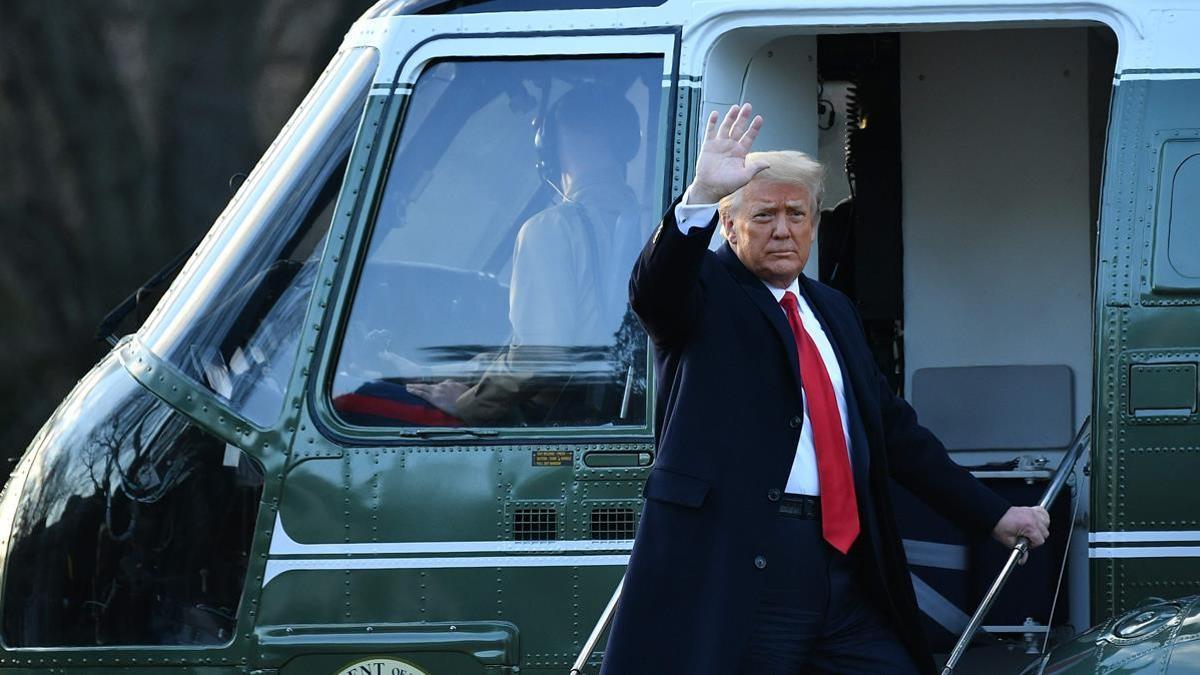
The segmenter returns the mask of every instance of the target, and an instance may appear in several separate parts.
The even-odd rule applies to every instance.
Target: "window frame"
[[[672,187],[672,149],[675,143],[679,74],[680,28],[657,27],[627,30],[542,32],[521,34],[441,36],[419,43],[399,63],[391,93],[393,100],[383,133],[388,143],[364,184],[374,186],[374,203],[359,213],[331,295],[338,299],[326,318],[313,385],[309,389],[309,406],[314,423],[324,436],[342,444],[359,446],[455,444],[511,444],[523,441],[542,442],[549,440],[644,441],[653,438],[655,402],[651,344],[647,337],[647,386],[645,418],[641,424],[622,426],[551,426],[501,427],[481,426],[443,427],[359,426],[342,419],[332,405],[332,387],[346,326],[357,296],[358,284],[374,231],[376,216],[397,144],[403,132],[410,99],[418,78],[432,65],[449,60],[504,60],[661,57],[663,73],[655,166],[661,190],[657,211],[669,204]]]
[[[1151,293],[1164,296],[1200,295],[1200,276],[1180,270],[1171,258],[1171,236],[1175,227],[1179,226],[1174,221],[1175,195],[1186,191],[1186,185],[1177,185],[1179,172],[1185,164],[1200,154],[1200,139],[1194,130],[1185,130],[1182,136],[1179,131],[1173,131],[1173,136],[1160,144],[1159,149],[1157,192],[1153,204],[1153,248]]]

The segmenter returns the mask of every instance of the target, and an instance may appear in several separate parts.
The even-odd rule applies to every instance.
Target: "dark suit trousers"
[[[743,675],[799,675],[803,673],[918,673],[902,644],[884,616],[860,590],[854,563],[854,548],[847,557],[823,541],[819,519],[780,514],[775,518],[773,546],[762,571],[766,578],[739,673]]]

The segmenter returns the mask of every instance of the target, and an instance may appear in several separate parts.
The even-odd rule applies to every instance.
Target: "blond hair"
[[[795,184],[804,187],[810,196],[814,224],[819,217],[823,194],[825,169],[819,162],[803,152],[791,150],[777,151],[751,152],[746,157],[746,164],[761,161],[769,164],[769,168],[762,170],[751,181]],[[720,200],[718,210],[724,220],[738,204],[743,187]]]

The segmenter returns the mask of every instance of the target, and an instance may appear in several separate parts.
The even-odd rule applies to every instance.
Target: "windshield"
[[[347,423],[365,426],[491,426],[495,427],[645,425],[646,338],[627,303],[629,271],[660,209],[662,162],[659,133],[663,123],[662,57],[611,57],[441,61],[428,66],[414,87],[359,277],[332,384],[333,406]]]
[[[139,645],[217,645],[232,640],[263,483],[262,468],[241,451],[212,436],[148,392],[125,371],[114,351],[83,380],[36,442],[13,522],[4,575],[3,638],[8,647]]]
[[[235,198],[141,333],[148,347],[231,404],[232,408],[260,426],[270,426],[281,412],[284,393],[296,356],[300,331],[347,162],[376,67],[377,51],[363,47],[338,56]]]

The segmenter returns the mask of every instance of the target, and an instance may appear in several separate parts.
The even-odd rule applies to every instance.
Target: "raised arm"
[[[676,219],[676,208],[682,201],[677,199],[670,207],[636,262],[630,281],[630,303],[652,338],[659,347],[675,344],[685,339],[702,305],[703,293],[699,280],[699,269],[718,220],[715,212],[705,227],[691,229],[685,235]],[[752,117],[752,105],[732,106],[718,127],[718,112],[712,112],[707,121],[704,140],[696,165],[695,178],[685,194],[688,204],[714,204],[742,187],[767,166],[764,162],[746,162],[746,158],[763,124],[762,116]]]

